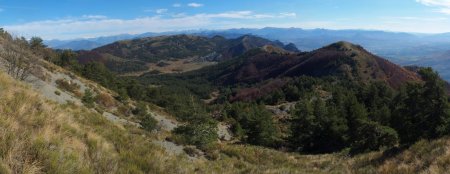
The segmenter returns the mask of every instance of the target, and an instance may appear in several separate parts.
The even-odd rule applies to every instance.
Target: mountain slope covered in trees
[[[448,122],[449,116],[445,82],[431,69],[425,68],[413,72],[370,53],[359,46],[344,42],[339,42],[311,52],[297,53],[280,53],[259,49],[250,50],[243,55],[217,65],[182,74],[168,75],[158,75],[148,74],[138,77],[143,84],[160,86],[152,90],[162,92],[166,88],[176,89],[182,87],[185,91],[176,95],[180,98],[184,95],[196,95],[200,98],[209,98],[208,92],[217,91],[218,95],[213,103],[217,119],[231,124],[232,131],[241,142],[277,148],[291,148],[291,150],[312,153],[336,152],[350,147],[352,153],[359,153],[399,145],[408,145],[422,138],[440,137],[448,133]],[[154,97],[147,100],[167,106],[183,119],[196,119],[177,112],[179,106],[172,108],[171,102],[162,98]],[[278,107],[288,113],[287,117],[277,118],[264,108],[269,106]],[[426,117],[433,117],[434,122],[432,128],[418,129]],[[411,141],[408,134],[402,131],[411,131],[417,133]],[[416,106],[411,105],[410,98],[414,98],[416,103],[425,102]],[[426,108],[435,108],[436,113]],[[206,111],[211,106],[206,105]],[[290,103],[290,108],[285,107]]]
[[[289,51],[298,51],[294,44],[285,45],[278,41],[272,41],[255,36],[247,35],[234,39],[228,39],[218,36],[210,38],[191,35],[175,35],[173,36],[166,36],[152,37],[130,40],[120,41],[94,49],[91,51],[79,51],[79,63],[85,63],[95,61],[102,63],[115,72],[127,72],[140,71],[148,69],[144,65],[151,63],[161,66],[166,66],[177,60],[184,60],[183,63],[198,62],[217,62],[229,59],[240,55],[251,49],[263,47],[269,45],[283,51],[285,47]]]
[[[246,83],[259,82],[272,78],[295,77],[304,75],[316,77],[331,76],[335,76],[344,77],[348,79],[365,82],[374,81],[383,81],[395,88],[408,81],[416,81],[420,80],[416,73],[405,69],[386,60],[370,53],[361,47],[347,42],[339,42],[311,52],[297,53],[278,53],[265,50],[254,50],[245,55],[240,58],[212,67],[206,68],[197,72],[199,74],[209,75],[208,79],[218,79],[215,81],[224,84]]]

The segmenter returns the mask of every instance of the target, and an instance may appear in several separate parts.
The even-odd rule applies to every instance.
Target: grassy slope
[[[71,105],[59,105],[43,100],[41,96],[26,86],[13,80],[1,72],[0,75],[0,130],[0,173],[150,173],[182,173],[203,172],[208,173],[215,172],[226,173],[249,172],[258,173],[264,171],[268,172],[283,171],[299,171],[301,166],[309,165],[303,156],[292,154],[303,160],[291,160],[287,154],[257,147],[232,146],[226,145],[219,147],[221,151],[219,160],[213,161],[200,160],[196,161],[190,161],[183,157],[169,156],[162,149],[151,144],[150,139],[142,136],[146,132],[129,127],[122,127],[109,122],[101,116],[86,109]],[[306,167],[307,171],[314,168]]]
[[[146,139],[142,137],[140,130],[132,130],[110,123],[100,115],[91,112],[86,109],[70,105],[61,106],[44,100],[39,95],[23,85],[15,82],[4,74],[0,74],[0,131],[0,159],[1,167],[0,173],[105,173],[134,173],[138,171],[160,173],[169,171],[178,172],[188,170],[188,168],[182,169],[173,163],[167,162],[167,160],[172,161],[175,157],[167,156],[162,149],[155,147]]]
[[[258,147],[238,145],[218,145],[219,153],[219,159],[215,161],[200,160],[196,161],[190,161],[185,158],[166,155],[163,150],[150,143],[150,136],[143,137],[144,132],[133,128],[123,127],[110,123],[101,116],[88,110],[71,105],[62,106],[43,100],[41,96],[22,84],[14,81],[0,72],[0,127],[0,173],[166,173],[190,173],[194,172],[205,173],[217,172],[222,173],[316,173],[410,173],[424,172],[437,173],[445,172],[450,166],[450,140],[446,138],[430,142],[422,141],[406,150],[393,155],[384,155],[388,153],[376,152],[357,156],[351,158],[341,154],[319,155],[301,155],[293,153],[285,153]]]

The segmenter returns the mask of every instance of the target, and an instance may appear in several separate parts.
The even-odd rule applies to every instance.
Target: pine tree
[[[437,138],[449,134],[449,122],[450,116],[447,95],[444,86],[444,82],[440,79],[439,75],[430,68],[423,68],[419,72],[425,82],[425,83],[408,84],[395,98],[395,104],[391,124],[397,131],[401,140],[401,143],[408,145],[413,143],[422,138],[426,139]]]
[[[311,150],[314,146],[313,140],[315,135],[316,131],[317,124],[313,113],[314,111],[309,101],[304,99],[297,104],[295,109],[292,114],[293,118],[291,126],[291,130],[292,134],[290,139],[291,139],[292,144],[296,150],[303,151],[307,151]]]
[[[95,97],[93,93],[90,89],[86,89],[83,98],[82,96],[82,101],[85,106],[90,108],[94,107]]]

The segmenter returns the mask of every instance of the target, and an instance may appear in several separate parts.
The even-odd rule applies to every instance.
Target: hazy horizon
[[[445,34],[450,33],[450,32],[432,33],[407,32],[401,31],[378,30],[376,29],[339,29],[317,28],[310,28],[288,27],[272,27],[268,26],[270,27],[252,28],[238,28],[216,29],[203,29],[181,30],[166,31],[158,32],[149,32],[135,33],[137,34],[131,33],[122,33],[110,35],[101,35],[90,37],[68,38],[70,39],[46,39],[44,40],[50,41],[54,40],[67,41],[75,40],[94,39],[104,37],[111,37],[123,35],[137,35],[149,33],[162,34],[169,33],[169,35],[172,33],[185,33],[190,34],[188,33],[210,32],[217,32],[243,29],[244,30],[260,30],[268,28],[283,29],[288,29],[309,30],[319,30],[340,31],[365,31],[369,32],[371,31],[378,32],[399,33],[405,33],[415,35],[434,35]],[[253,33],[249,33],[247,34],[251,34]]]

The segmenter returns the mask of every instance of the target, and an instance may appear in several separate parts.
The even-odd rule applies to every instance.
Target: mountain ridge
[[[209,38],[201,36],[183,35],[164,36],[150,37],[138,39],[120,41],[94,49],[91,51],[79,51],[80,55],[78,57],[80,63],[86,63],[92,61],[97,61],[103,63],[113,70],[111,64],[122,63],[127,63],[134,65],[140,69],[144,69],[143,64],[153,63],[157,65],[163,60],[166,65],[171,63],[167,61],[172,61],[183,60],[197,62],[218,62],[232,58],[241,55],[247,51],[252,49],[259,48],[270,45],[282,52],[298,51],[294,44],[285,45],[278,41],[273,41],[255,36],[249,35],[245,35],[235,39],[229,39],[219,36]],[[292,51],[284,50],[285,47]]]
[[[339,42],[311,52],[283,54],[276,54],[262,50],[256,50],[243,55],[239,63],[225,66],[225,69],[218,73],[219,75],[215,77],[210,77],[210,79],[218,79],[219,83],[232,84],[246,82],[258,82],[272,78],[291,77],[306,75],[315,77],[335,75],[352,79],[354,75],[362,81],[367,81],[374,79],[387,82],[390,86],[396,88],[406,81],[416,81],[420,79],[417,74],[394,64],[383,58],[374,55],[367,51],[359,45],[355,45],[348,42]],[[220,68],[211,67],[210,69],[220,69]],[[227,66],[235,68],[233,69],[228,69]]]
[[[414,64],[420,66],[430,66],[439,71],[446,80],[450,80],[450,74],[449,70],[435,63],[431,60],[426,60],[431,56],[447,51],[450,46],[450,36],[448,33],[436,34],[427,34],[383,31],[377,30],[341,30],[319,29],[283,28],[266,27],[258,29],[245,28],[222,30],[196,30],[172,32],[154,33],[147,33],[135,35],[127,35],[121,38],[120,36],[103,37],[104,42],[99,46],[106,45],[118,40],[138,38],[163,35],[188,34],[209,37],[220,35],[228,39],[232,39],[240,37],[247,34],[251,34],[266,38],[273,40],[279,40],[288,43],[294,43],[301,51],[311,51],[339,41],[344,40],[361,45],[370,51],[393,62],[404,66]],[[67,43],[55,42],[56,44],[50,44],[53,48],[58,47],[55,45]],[[85,40],[94,41],[101,38],[87,39]],[[81,46],[75,46],[72,48],[78,48]]]

